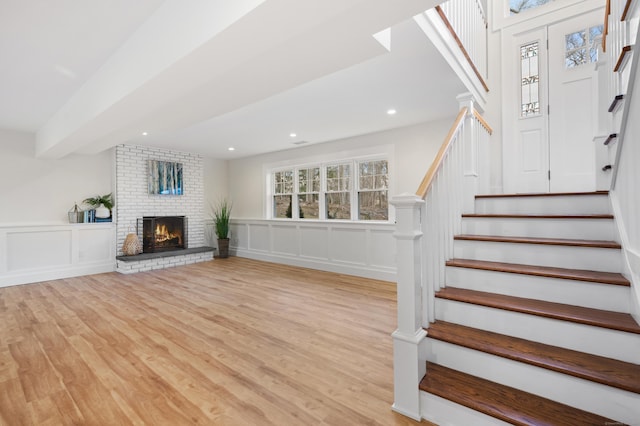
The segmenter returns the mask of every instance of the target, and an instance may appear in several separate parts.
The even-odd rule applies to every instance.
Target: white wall
[[[241,218],[260,219],[264,218],[265,195],[266,185],[265,180],[266,166],[286,162],[294,164],[298,161],[303,162],[317,160],[321,161],[326,158],[338,158],[343,155],[364,150],[372,152],[391,149],[393,158],[389,163],[391,187],[390,192],[391,196],[406,192],[414,193],[436,154],[455,117],[449,119],[431,122],[319,144],[264,155],[229,161],[228,183],[230,200],[234,203],[233,218]]]
[[[34,134],[0,129],[0,287],[81,275],[113,271],[115,264],[115,238],[114,225],[110,223],[69,224],[67,214],[76,201],[79,205],[84,198],[112,193],[112,152],[108,151],[97,155],[89,156],[72,155],[59,160],[34,158]]]
[[[216,204],[219,201],[228,196],[228,161],[224,160],[208,158],[204,158],[203,164],[204,170],[204,213],[205,219],[211,219],[211,206]]]
[[[615,162],[617,170],[614,185],[611,192],[612,203],[621,238],[624,251],[625,269],[626,274],[632,283],[632,291],[634,295],[632,312],[636,320],[640,322],[640,194],[638,190],[638,184],[640,180],[640,170],[637,165],[640,157],[640,123],[637,119],[640,115],[640,58],[634,53],[630,80],[625,101],[628,103],[624,112],[623,123],[621,130],[622,135],[618,143],[618,157]],[[640,35],[636,40],[636,46],[640,39]]]
[[[294,220],[281,219],[265,220],[266,185],[265,176],[270,167],[288,164],[294,165],[310,162],[384,153],[388,155],[390,180],[390,197],[402,193],[415,193],[455,118],[427,123],[381,132],[259,156],[229,161],[229,197],[234,203],[231,243],[232,253],[245,257],[385,280],[394,281],[396,274],[396,252],[393,234],[395,227],[394,223],[340,221]]]
[[[489,30],[488,35],[487,47],[488,51],[488,76],[487,83],[490,89],[487,98],[486,109],[483,116],[493,130],[489,145],[491,171],[490,182],[491,193],[503,193],[502,149],[503,136],[502,127],[502,86],[501,63],[502,59],[501,44],[501,32]]]
[[[59,160],[39,159],[34,157],[35,136],[33,134],[0,129],[0,224],[45,222],[68,223],[67,213],[77,201],[79,205],[84,198],[112,193],[112,151],[106,151],[97,155],[87,156],[71,155]]]

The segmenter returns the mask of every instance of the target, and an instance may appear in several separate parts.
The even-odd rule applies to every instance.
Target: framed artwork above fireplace
[[[148,184],[149,194],[156,195],[183,195],[183,164],[178,162],[163,161],[157,160],[148,160]]]

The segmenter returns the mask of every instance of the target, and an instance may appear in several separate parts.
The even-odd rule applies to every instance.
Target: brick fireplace
[[[212,249],[205,246],[204,193],[204,167],[202,155],[157,148],[131,145],[121,145],[116,147],[116,202],[114,210],[116,221],[118,255],[122,255],[122,245],[127,234],[137,232],[145,252],[134,259],[130,256],[118,256],[117,272],[130,273],[210,260],[214,257]],[[183,172],[183,188],[182,195],[149,194],[149,160],[155,160],[181,163]],[[181,236],[176,236],[175,219],[165,224],[158,229],[161,241],[156,241],[153,245],[144,243],[144,225],[137,220],[151,217],[157,218],[180,217],[185,218]],[[156,226],[150,225],[155,236]],[[155,251],[149,254],[150,249]]]

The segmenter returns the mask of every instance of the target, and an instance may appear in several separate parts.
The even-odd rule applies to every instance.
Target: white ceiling
[[[400,4],[384,0],[183,0],[0,0],[0,127],[37,133],[36,150],[40,156],[60,157],[70,153],[95,153],[120,143],[150,145],[205,154],[217,158],[236,158],[295,147],[294,142],[318,143],[451,116],[458,110],[454,96],[466,90],[410,17],[437,3],[432,0],[405,0]],[[391,26],[391,52],[383,48],[371,35]],[[390,107],[398,111],[392,117],[385,113]]]

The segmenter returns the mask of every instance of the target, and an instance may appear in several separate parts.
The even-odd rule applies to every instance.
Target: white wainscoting
[[[115,270],[115,226],[111,223],[90,223],[86,224],[54,224],[0,225],[0,287],[113,271]]]
[[[231,222],[230,248],[231,254],[249,258],[371,278],[396,282],[396,244],[393,235],[396,225],[385,223],[346,222],[291,220],[248,220],[236,219]]]

